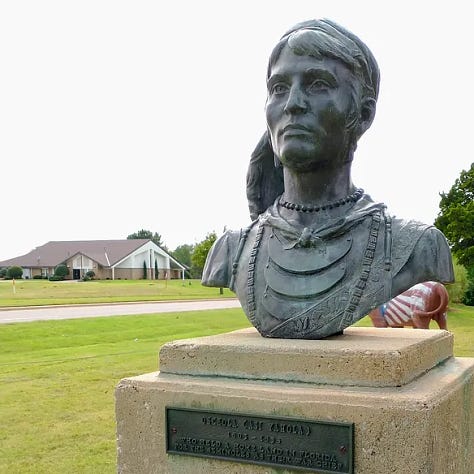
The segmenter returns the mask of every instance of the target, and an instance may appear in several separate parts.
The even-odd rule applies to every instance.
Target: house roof
[[[0,267],[5,267],[16,265],[23,267],[55,267],[77,254],[82,254],[90,258],[105,267],[110,267],[130,254],[151,240],[147,239],[125,239],[123,240],[104,240],[82,241],[51,241],[41,246],[22,256],[2,261],[0,261]]]

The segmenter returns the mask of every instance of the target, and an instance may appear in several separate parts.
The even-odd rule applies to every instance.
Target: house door
[[[80,269],[73,269],[73,279],[75,280],[79,280],[81,277],[80,273]]]

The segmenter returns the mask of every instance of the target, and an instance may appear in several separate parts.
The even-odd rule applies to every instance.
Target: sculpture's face
[[[316,169],[321,166],[337,166],[348,160],[348,140],[350,139],[347,127],[348,120],[355,108],[353,89],[359,87],[358,81],[342,62],[324,57],[320,59],[311,56],[297,55],[286,45],[271,70],[268,82],[268,96],[266,106],[266,116],[273,149],[285,167],[299,171],[304,171]]]

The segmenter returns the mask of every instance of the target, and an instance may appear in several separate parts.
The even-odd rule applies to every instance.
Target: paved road
[[[35,307],[16,309],[0,309],[0,324],[20,322],[27,322],[43,320],[53,320],[82,318],[104,316],[144,314],[203,310],[233,308],[241,306],[237,299],[223,299],[218,300],[181,301],[167,302],[125,303],[99,305],[75,305],[55,307],[54,306],[42,307]]]

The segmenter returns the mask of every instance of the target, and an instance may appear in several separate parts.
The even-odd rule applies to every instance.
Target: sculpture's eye
[[[270,91],[272,95],[278,95],[286,93],[288,90],[288,86],[284,83],[283,83],[280,82],[275,84],[271,87],[271,91]]]
[[[323,79],[316,79],[310,83],[308,88],[308,92],[311,93],[316,93],[323,90],[326,90],[332,87],[330,83],[327,81]]]

